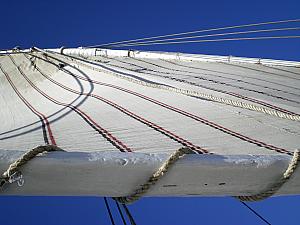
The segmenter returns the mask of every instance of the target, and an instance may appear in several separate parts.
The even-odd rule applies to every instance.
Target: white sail
[[[3,171],[23,153],[39,145],[56,145],[66,151],[49,153],[31,160],[21,169],[25,182],[22,187],[12,184],[0,193],[10,195],[89,195],[126,196],[145,181],[167,158],[174,151],[182,147],[189,147],[195,154],[186,156],[178,161],[168,174],[149,191],[146,195],[247,195],[256,194],[274,182],[283,174],[289,164],[294,151],[300,146],[300,63],[288,61],[171,53],[97,49],[62,49],[9,52],[3,52],[0,58],[1,69],[0,74],[0,171]],[[299,194],[300,179],[297,170],[291,179],[276,194]]]

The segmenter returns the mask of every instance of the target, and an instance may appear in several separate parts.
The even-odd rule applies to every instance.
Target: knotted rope
[[[265,190],[260,193],[254,195],[248,196],[237,196],[234,198],[236,198],[241,201],[258,201],[263,200],[270,197],[276,193],[290,178],[297,168],[299,164],[300,158],[299,150],[296,150],[294,153],[292,160],[290,162],[288,167],[284,173],[277,182],[276,182],[271,185]]]
[[[10,183],[15,182],[11,180],[14,175],[21,172],[19,172],[21,167],[29,161],[35,157],[39,154],[46,152],[60,151],[64,151],[63,150],[53,145],[45,145],[43,146],[39,146],[30,150],[24,154],[17,160],[14,163],[10,164],[9,168],[4,172],[0,178],[0,188],[4,186],[6,183]]]

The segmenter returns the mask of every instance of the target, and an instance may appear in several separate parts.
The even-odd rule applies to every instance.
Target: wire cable
[[[128,43],[131,44],[152,43],[158,43],[168,41],[179,40],[192,39],[197,38],[210,37],[223,36],[240,34],[259,33],[281,31],[300,30],[300,27],[288,27],[286,28],[267,29],[256,30],[246,31],[234,32],[220,33],[214,34],[200,35],[183,37],[175,38],[162,39],[158,40],[148,41],[138,42]],[[118,44],[116,45],[110,45],[106,47],[120,47],[128,45],[126,44]]]
[[[105,205],[109,215],[110,219],[112,225],[116,225],[115,224],[111,211],[106,197],[104,197],[104,199]]]
[[[119,202],[118,202],[115,200],[114,200],[120,215],[124,225],[127,225],[125,218],[119,204]]]
[[[136,225],[135,221],[127,206],[125,205],[127,204],[121,204],[125,211],[128,217],[131,224],[132,225]]]
[[[255,23],[240,25],[229,26],[217,28],[205,29],[198,30],[186,32],[176,33],[164,35],[155,36],[142,38],[133,39],[107,43],[105,44],[88,46],[85,48],[91,48],[104,47],[110,45],[126,43],[137,41],[149,40],[154,39],[169,37],[184,35],[188,34],[201,33],[212,31],[224,30],[229,29],[241,28],[248,27],[252,27],[257,26],[274,24],[291,23],[300,22],[300,19],[288,19],[290,20],[285,20],[273,21],[265,22]]]
[[[270,225],[272,224],[269,222],[261,215],[247,204],[245,202],[239,201],[252,212],[259,218],[267,224]]]
[[[193,40],[187,41],[164,42],[156,43],[150,43],[132,44],[126,44],[118,46],[119,47],[138,46],[158,45],[175,44],[195,43],[213,42],[232,41],[252,40],[261,40],[280,39],[295,39],[300,38],[300,35],[293,35],[295,36],[289,35],[291,36],[271,36],[253,37],[249,37],[235,38],[231,38],[213,39]]]

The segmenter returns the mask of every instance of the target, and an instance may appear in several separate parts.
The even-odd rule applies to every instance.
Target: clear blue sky
[[[0,49],[8,49],[17,45],[23,48],[28,48],[34,45],[44,48],[48,48],[64,46],[71,47],[84,46],[134,38],[216,27],[285,19],[300,18],[300,0],[295,0],[260,0],[244,1],[240,0],[212,1],[189,0],[181,1],[172,0],[160,1],[155,0],[149,1],[134,0],[120,1],[60,1],[56,0],[46,1],[15,1],[1,1],[1,24]],[[243,225],[263,224],[259,219],[233,198],[147,198],[129,206],[138,224],[204,224],[208,225],[217,224]],[[104,205],[103,198],[97,197],[0,197],[0,225],[15,225],[19,224],[30,225],[58,225],[62,224],[83,225],[109,224],[108,216]],[[143,47],[138,49],[186,52],[193,53],[270,58],[300,61],[300,44],[299,40],[284,40],[196,44]],[[273,224],[282,224],[286,225],[299,224],[298,215],[298,208],[300,201],[300,197],[277,197],[251,205]]]

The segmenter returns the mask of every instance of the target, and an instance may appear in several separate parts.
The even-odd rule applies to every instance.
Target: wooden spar
[[[21,188],[15,183],[6,185],[0,195],[39,195],[114,196],[125,196],[130,194],[135,188],[144,183],[147,179],[167,158],[168,154],[123,153],[115,152],[52,152],[36,158],[32,160],[21,169],[25,182]],[[178,161],[162,179],[148,192],[146,196],[187,196],[191,195],[210,196],[226,196],[249,195],[258,193],[277,180],[286,169],[292,157],[281,155],[202,155],[188,155]],[[300,194],[300,173],[298,169],[293,176],[279,191],[276,195],[287,195]],[[5,171],[10,163],[16,160],[24,152],[18,151],[10,151],[0,150],[0,171]]]

